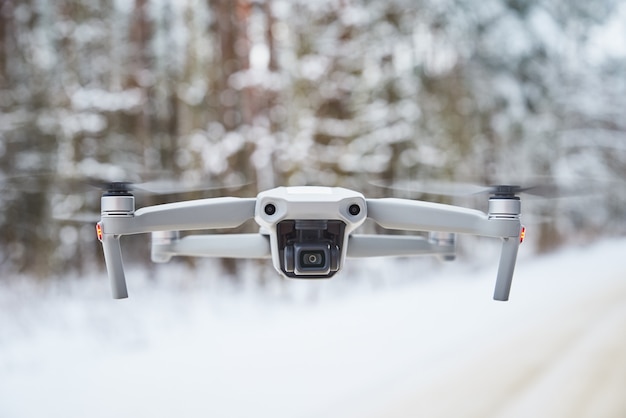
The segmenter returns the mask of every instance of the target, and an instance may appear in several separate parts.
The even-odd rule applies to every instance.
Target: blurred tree
[[[74,194],[57,186],[69,178],[92,176],[136,180],[139,174],[164,170],[190,182],[250,182],[239,193],[249,196],[272,186],[300,184],[345,185],[371,194],[382,193],[367,183],[375,179],[447,179],[493,183],[540,175],[623,180],[626,170],[626,156],[623,151],[626,54],[615,40],[624,38],[626,7],[616,0],[534,1],[489,0],[478,3],[468,0],[317,1],[255,0],[136,0],[130,3],[111,0],[65,0],[53,2],[3,0],[0,4],[0,169],[5,178],[0,203],[0,256],[2,272],[21,271],[47,276],[102,259],[90,227],[49,221],[52,215],[99,210],[98,194]],[[582,238],[601,233],[626,233],[623,182],[606,188],[596,217],[587,216],[588,205],[528,202],[544,215],[560,214],[559,221],[541,229],[539,249],[554,247],[575,226]],[[132,259],[145,260],[149,251],[142,245],[129,245]],[[34,177],[16,188],[12,176],[40,172],[54,174]],[[162,201],[155,198],[141,198],[140,205]]]

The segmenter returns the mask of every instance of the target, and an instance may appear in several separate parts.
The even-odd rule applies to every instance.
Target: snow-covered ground
[[[45,417],[408,417],[626,417],[626,239],[616,239],[536,258],[521,252],[509,303],[492,301],[497,259],[488,259],[484,267],[460,262],[437,267],[424,260],[350,260],[356,265],[331,281],[277,281],[261,291],[246,280],[242,288],[235,287],[205,271],[189,272],[178,266],[159,266],[153,280],[144,271],[129,272],[130,300],[112,301],[104,275],[47,288],[14,283],[0,287],[0,418]],[[400,275],[414,277],[414,281],[393,278]]]

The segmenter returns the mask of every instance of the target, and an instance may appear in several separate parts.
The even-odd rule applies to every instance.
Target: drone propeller
[[[181,180],[166,179],[167,173],[159,172],[156,180],[142,181],[130,181],[126,179],[122,180],[89,176],[64,176],[57,172],[36,172],[21,174],[0,178],[0,190],[27,193],[36,193],[51,192],[63,194],[74,194],[98,190],[102,192],[115,194],[134,193],[145,195],[165,195],[239,189],[249,183],[235,181],[231,182],[217,183],[209,181],[200,181],[192,182]],[[129,176],[135,178],[156,177],[152,175],[145,175],[143,176]]]
[[[97,213],[87,212],[78,212],[70,215],[66,215],[54,214],[52,217],[55,221],[66,222],[77,224],[95,224],[101,220],[101,215]]]
[[[563,188],[555,184],[549,183],[544,183],[542,184],[536,184],[527,186],[513,185],[495,185],[487,187],[480,193],[485,194],[489,194],[498,197],[512,197],[522,193],[539,197],[544,197],[548,198],[553,197],[559,197],[570,193]]]
[[[86,184],[91,187],[99,190],[105,194],[115,194],[120,195],[129,194],[134,191],[141,190],[135,183],[127,181],[111,181],[111,182],[99,179],[86,179]]]
[[[500,198],[510,198],[522,193],[538,197],[548,198],[552,198],[576,196],[590,193],[591,189],[588,185],[579,183],[575,188],[568,187],[551,182],[545,181],[523,186],[514,184],[505,184],[485,186],[468,183],[447,182],[439,181],[425,181],[402,180],[389,183],[372,183],[379,187],[387,188],[398,191],[404,191],[445,196],[467,197],[484,194],[488,194]]]
[[[208,181],[204,182],[194,182],[166,179],[166,173],[160,172],[157,180],[141,181],[113,180],[91,176],[64,176],[60,172],[36,172],[0,177],[0,191],[16,198],[21,194],[34,194],[49,193],[52,198],[52,218],[58,221],[65,222],[89,223],[96,222],[101,218],[99,213],[81,211],[85,204],[85,194],[89,195],[88,201],[95,203],[95,196],[90,192],[97,192],[110,195],[171,196],[175,195],[223,190],[236,190],[249,183],[235,181],[218,183]],[[58,202],[65,202],[69,199],[73,203],[68,206]],[[140,176],[129,176],[136,179]],[[145,178],[154,176],[141,176]]]
[[[225,185],[210,185],[202,184],[192,185],[170,180],[162,180],[137,183],[129,181],[109,181],[93,178],[81,179],[78,183],[84,190],[85,186],[92,190],[98,190],[104,195],[112,195],[123,196],[139,194],[140,195],[156,195],[158,196],[197,192],[204,192],[214,190],[236,189],[243,186],[239,184]],[[58,221],[77,223],[94,223],[100,221],[100,214],[93,212],[71,212],[73,213],[55,214],[51,217]]]
[[[145,195],[168,195],[198,192],[206,192],[220,190],[232,190],[241,188],[250,183],[243,182],[239,182],[218,184],[209,182],[195,182],[191,183],[186,181],[173,180],[169,179],[161,179],[141,182],[123,181],[111,181],[95,178],[88,178],[85,183],[90,186],[96,188],[104,193],[113,194],[120,194],[135,193]]]

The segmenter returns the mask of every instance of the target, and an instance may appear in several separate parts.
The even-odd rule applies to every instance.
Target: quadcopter
[[[508,301],[519,246],[526,232],[520,221],[521,203],[518,194],[526,189],[519,186],[494,186],[489,189],[488,212],[445,204],[398,198],[366,198],[363,194],[346,188],[309,186],[279,187],[261,192],[254,198],[218,197],[167,203],[135,209],[135,200],[130,183],[117,182],[108,184],[101,197],[101,217],[96,226],[97,235],[102,244],[105,262],[111,284],[113,299],[128,298],[120,239],[124,235],[151,233],[151,258],[153,262],[165,263],[175,256],[263,259],[271,259],[273,266],[281,276],[296,279],[325,279],[334,276],[349,258],[431,255],[447,260],[454,260],[456,234],[468,234],[502,239],[502,245],[493,299],[500,301]],[[235,228],[252,219],[259,225],[259,233],[219,233],[181,236],[180,231],[227,229]],[[354,233],[368,218],[386,230],[427,232],[429,237],[418,235],[364,234]]]

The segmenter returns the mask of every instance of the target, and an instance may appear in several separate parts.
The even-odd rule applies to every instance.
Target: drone
[[[339,272],[347,259],[355,258],[430,255],[446,260],[455,259],[456,234],[468,234],[502,239],[502,244],[493,299],[500,301],[508,301],[519,246],[526,232],[520,221],[521,203],[518,194],[525,188],[510,185],[494,186],[489,189],[488,213],[454,205],[399,198],[367,198],[361,193],[341,187],[298,186],[275,188],[261,192],[254,198],[216,197],[160,204],[136,209],[132,185],[122,182],[107,184],[101,198],[101,215],[96,227],[97,236],[103,247],[105,263],[114,299],[128,298],[120,239],[125,235],[151,233],[151,260],[157,263],[167,263],[175,256],[262,259],[271,259],[274,268],[283,277],[294,279],[327,279]],[[384,229],[429,233],[428,235],[358,234],[354,232],[368,219]],[[220,230],[236,228],[253,219],[259,226],[259,233],[215,233],[181,236],[181,231]]]

